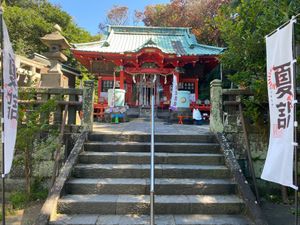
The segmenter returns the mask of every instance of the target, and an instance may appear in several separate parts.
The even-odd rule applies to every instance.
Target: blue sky
[[[134,9],[143,10],[146,5],[152,5],[162,3],[167,3],[171,0],[48,0],[57,5],[61,6],[62,9],[67,12],[72,16],[74,20],[79,26],[84,28],[93,34],[96,34],[98,31],[98,24],[105,19],[106,12],[114,5],[118,5],[127,6],[130,11],[130,20],[132,20]]]

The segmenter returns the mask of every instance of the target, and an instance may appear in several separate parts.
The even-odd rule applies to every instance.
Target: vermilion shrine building
[[[214,68],[219,64],[218,56],[223,50],[223,48],[199,44],[189,28],[134,27],[124,26],[110,26],[106,37],[100,41],[89,43],[75,44],[72,51],[76,59],[82,63],[88,70],[98,78],[98,90],[99,102],[106,101],[107,95],[107,90],[113,88],[115,73],[116,88],[126,89],[125,102],[131,107],[149,107],[151,90],[154,88],[155,92],[155,102],[156,106],[165,108],[169,107],[171,99],[171,88],[174,74],[177,78],[179,90],[189,90],[192,94],[192,101],[197,101],[199,94],[199,80],[205,76]]]

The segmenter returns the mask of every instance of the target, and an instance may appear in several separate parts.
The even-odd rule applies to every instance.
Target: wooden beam
[[[174,72],[174,68],[125,68],[125,72],[129,73],[130,74],[145,74],[143,73],[148,74],[172,74]]]

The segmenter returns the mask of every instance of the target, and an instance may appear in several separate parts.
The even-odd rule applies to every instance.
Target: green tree
[[[73,43],[94,41],[100,39],[100,35],[94,36],[90,35],[89,33],[75,24],[70,15],[64,11],[58,6],[53,5],[46,0],[16,0],[12,1],[7,1],[4,5],[4,18],[8,28],[15,51],[19,54],[28,56],[35,52],[41,53],[47,50],[45,46],[41,43],[40,38],[46,34],[52,32],[54,24],[59,24],[62,28],[63,34],[69,42]]]
[[[293,1],[288,1],[284,0],[278,1],[267,0],[263,1],[259,0],[241,0],[222,9],[216,19],[223,40],[225,41],[227,49],[221,59],[225,69],[232,72],[229,79],[238,85],[251,88],[255,94],[253,99],[246,101],[247,110],[253,121],[258,122],[263,118],[262,113],[266,111],[262,104],[267,101],[266,68],[265,36],[298,12],[300,8],[300,4],[299,0]]]
[[[33,145],[37,141],[43,141],[42,134],[47,132],[48,136],[53,135],[57,136],[58,131],[54,127],[49,124],[49,114],[54,112],[57,106],[56,99],[51,99],[42,105],[36,106],[33,104],[19,106],[18,124],[17,139],[16,146],[17,152],[22,156],[21,161],[22,165],[24,165],[24,172],[26,183],[26,191],[29,196],[31,195],[32,180],[33,174],[32,174],[34,162],[34,153],[39,150]],[[35,99],[35,89],[31,89],[26,92],[19,92],[19,98],[21,99],[30,101]]]

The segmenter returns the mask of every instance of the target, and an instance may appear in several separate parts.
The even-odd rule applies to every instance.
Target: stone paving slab
[[[126,225],[130,224],[135,225],[150,225],[150,215],[136,215],[132,214],[130,215],[69,215],[59,215],[57,221],[49,223],[51,225],[118,225]],[[198,214],[194,215],[155,215],[155,224],[160,225],[253,225],[246,217],[238,215],[213,215]]]
[[[151,134],[151,126],[150,122],[145,121],[138,119],[136,119],[129,122],[116,124],[104,123],[100,123],[94,122],[93,131],[97,132],[106,133],[111,133],[123,135],[130,134],[137,134],[135,133],[144,134]],[[191,135],[208,134],[210,133],[209,129],[209,125],[191,125],[171,124],[163,122],[155,122],[155,134],[175,134],[182,135],[180,134]]]

